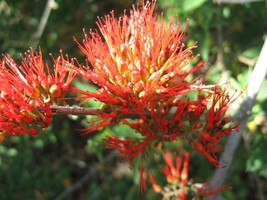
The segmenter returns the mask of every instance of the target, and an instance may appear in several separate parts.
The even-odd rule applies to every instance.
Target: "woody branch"
[[[57,114],[68,115],[96,115],[107,114],[109,113],[105,111],[97,108],[90,108],[78,107],[60,106],[50,106],[51,109],[53,113]],[[132,113],[121,115],[120,116],[120,117],[125,118],[140,118],[140,116],[145,116],[149,117],[150,115],[149,113],[145,112],[141,112],[139,113]]]

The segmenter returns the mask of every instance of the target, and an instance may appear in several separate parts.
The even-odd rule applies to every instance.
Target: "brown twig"
[[[217,58],[216,63],[217,67],[221,68],[222,72],[221,76],[222,82],[227,81],[229,76],[229,73],[225,66],[224,52],[223,47],[223,36],[224,38],[222,23],[221,24],[222,18],[222,7],[219,3],[217,6],[217,10],[216,17],[218,22],[217,25],[216,30],[217,28],[217,42],[218,46],[217,51]]]
[[[50,106],[51,109],[53,113],[65,115],[96,115],[103,114],[104,112],[100,109],[91,108],[77,107],[60,106]]]
[[[267,56],[266,58],[267,52],[267,38],[266,38],[260,54],[258,60],[252,73],[250,77],[249,82],[247,89],[247,93],[246,97],[241,104],[240,109],[233,117],[239,124],[240,129],[239,133],[234,132],[230,134],[230,136],[224,148],[224,151],[220,159],[221,167],[217,168],[210,182],[210,188],[215,189],[223,185],[226,177],[235,152],[241,140],[242,136],[245,131],[248,118],[250,114],[252,107],[254,104],[256,97],[265,78],[267,73]],[[210,200],[217,200],[219,196],[215,195],[206,199]]]
[[[51,109],[53,113],[67,115],[96,115],[107,114],[109,113],[105,111],[100,109],[94,108],[75,107],[61,106],[50,106]],[[150,113],[146,112],[141,112],[137,113],[121,114],[120,115],[119,117],[124,118],[132,118],[132,119],[136,118],[140,118],[140,116],[145,116],[150,117]]]
[[[58,5],[55,2],[55,0],[47,0],[47,3],[42,16],[38,27],[35,33],[34,34],[34,41],[32,47],[35,50],[37,47],[39,43],[39,41],[42,35],[48,19],[52,9],[56,7],[55,5]]]
[[[98,174],[98,172],[97,167],[93,166],[91,166],[87,173],[83,175],[84,176],[72,185],[69,187],[58,196],[54,199],[56,200],[60,200],[67,199],[70,195],[78,190],[83,187],[86,183],[95,179]],[[104,158],[104,162],[103,165],[105,165],[111,161],[115,157],[117,156],[116,151],[114,151],[109,154],[109,155]]]

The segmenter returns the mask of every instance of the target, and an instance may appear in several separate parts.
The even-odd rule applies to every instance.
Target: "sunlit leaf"
[[[207,0],[184,0],[182,4],[182,8],[184,12],[189,12],[194,10],[198,8],[204,4]]]

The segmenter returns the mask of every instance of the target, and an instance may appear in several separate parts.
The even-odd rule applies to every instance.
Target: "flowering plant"
[[[55,65],[51,66],[43,63],[41,51],[35,54],[32,49],[26,53],[21,65],[16,64],[14,60],[7,54],[2,57],[0,67],[1,71],[0,98],[0,140],[9,135],[37,134],[39,130],[49,126],[53,113],[64,112],[70,114],[81,113],[95,115],[84,132],[89,133],[103,127],[123,124],[128,126],[136,131],[136,135],[126,138],[122,138],[114,134],[107,136],[104,140],[106,147],[118,149],[124,159],[128,160],[131,166],[138,156],[140,160],[139,166],[140,178],[139,191],[143,192],[146,187],[145,179],[146,169],[146,157],[150,154],[159,150],[164,152],[168,143],[179,141],[189,145],[201,153],[215,166],[220,166],[216,155],[221,149],[222,144],[219,139],[238,129],[238,125],[225,116],[227,110],[239,95],[229,95],[229,83],[208,85],[202,81],[202,76],[195,76],[201,71],[202,63],[192,64],[199,55],[193,56],[193,49],[197,47],[196,43],[192,46],[187,48],[183,41],[186,32],[180,23],[175,24],[175,19],[171,18],[167,24],[163,21],[163,17],[154,13],[156,1],[151,3],[143,3],[140,8],[134,6],[129,15],[125,12],[123,16],[117,19],[112,12],[103,18],[99,18],[97,24],[101,32],[90,30],[89,35],[84,29],[84,39],[82,43],[75,40],[86,57],[86,64],[82,64],[75,59],[70,59],[62,54],[56,59],[52,57]],[[168,167],[161,168],[170,183],[179,180],[180,187],[185,187],[187,183],[188,153],[185,154],[183,169],[180,177],[180,170],[182,158],[178,157],[176,161],[177,165],[175,170],[170,159],[170,152],[163,155]],[[80,108],[75,110],[70,107],[57,107],[62,103],[66,104],[65,92],[71,92],[79,95],[73,99],[84,102],[96,100],[103,104],[101,108]],[[88,80],[97,86],[96,91],[87,91],[74,87],[71,83],[75,76]],[[156,184],[153,176],[149,173],[149,178],[154,188],[161,190]],[[180,192],[177,198],[184,199],[186,192]]]

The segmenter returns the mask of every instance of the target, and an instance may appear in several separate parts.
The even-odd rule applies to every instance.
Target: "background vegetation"
[[[116,152],[104,149],[101,140],[105,133],[111,131],[129,135],[131,130],[124,127],[117,127],[107,128],[94,133],[82,136],[77,130],[86,126],[87,117],[54,116],[53,124],[50,129],[36,136],[10,137],[0,144],[0,199],[18,200],[45,199],[104,199],[121,200],[144,199],[161,199],[150,188],[144,196],[137,195],[137,188],[138,176],[133,166],[133,176],[127,164],[121,161]],[[178,15],[178,19],[184,24],[188,18],[186,42],[190,44],[197,40],[199,48],[194,53],[201,53],[201,57],[205,62],[204,74],[211,83],[226,75],[230,79],[234,88],[240,90],[246,86],[249,75],[255,64],[267,32],[267,7],[265,1],[253,2],[241,1],[244,3],[238,4],[229,3],[219,4],[210,0],[158,0],[157,7],[157,12],[164,12],[166,19],[172,15]],[[254,106],[242,143],[236,152],[227,183],[232,184],[232,190],[224,191],[223,196],[227,199],[259,199],[263,197],[267,198],[267,158],[265,153],[267,149],[267,100],[266,95],[267,83],[265,82]],[[40,42],[44,58],[49,62],[49,56],[50,52],[56,57],[61,49],[71,57],[84,58],[73,40],[74,35],[80,42],[83,37],[82,29],[96,28],[95,22],[98,16],[103,16],[113,10],[117,16],[121,16],[124,10],[130,8],[135,1],[131,0],[110,0],[106,1],[92,0],[82,0],[78,1],[66,0],[57,0],[51,12]],[[40,0],[21,1],[9,0],[0,0],[0,53],[8,53],[19,62],[20,54],[28,50],[34,43],[34,35],[38,26],[47,1]],[[192,152],[189,169],[189,176],[197,182],[205,180],[211,177],[215,168],[198,153]],[[78,80],[74,83],[82,87],[90,87],[88,83]],[[156,170],[158,166],[151,165],[151,171]]]

